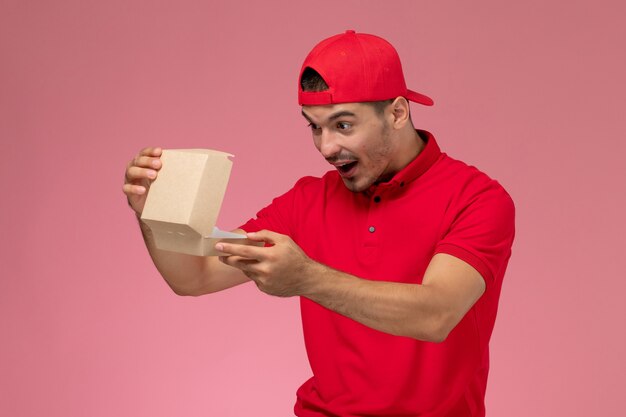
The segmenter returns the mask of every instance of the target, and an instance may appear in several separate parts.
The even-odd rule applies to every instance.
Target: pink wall
[[[290,416],[296,388],[310,373],[302,343],[297,300],[267,297],[250,284],[216,295],[194,299],[174,296],[154,271],[120,189],[125,164],[142,146],[211,147],[238,155],[219,224],[226,229],[237,226],[303,175],[320,174],[327,167],[315,150],[296,104],[295,83],[302,58],[318,40],[349,28],[381,35],[397,46],[411,87],[435,97],[435,108],[412,107],[416,125],[434,131],[444,151],[481,168],[504,185],[516,201],[518,234],[502,295],[500,312],[492,342],[492,369],[486,401],[490,416],[527,417],[615,415],[626,408],[624,389],[626,340],[623,328],[626,260],[625,184],[626,34],[622,1],[377,1],[295,1],[231,2],[119,0],[105,1],[49,1],[5,0],[0,5],[1,248],[0,253],[0,416]]]

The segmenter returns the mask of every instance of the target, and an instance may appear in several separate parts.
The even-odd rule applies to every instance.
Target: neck
[[[403,129],[399,134],[396,140],[397,147],[395,153],[396,157],[390,167],[394,174],[400,171],[417,157],[425,147],[425,143],[414,128],[410,127],[410,129]]]

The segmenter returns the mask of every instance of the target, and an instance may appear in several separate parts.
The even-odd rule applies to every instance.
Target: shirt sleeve
[[[262,230],[268,230],[293,237],[294,233],[294,224],[297,213],[296,202],[299,191],[302,186],[313,179],[312,177],[303,177],[294,186],[294,187],[279,197],[274,198],[272,202],[257,213],[255,218],[250,219],[244,224],[240,228],[247,232],[256,232]]]
[[[510,196],[498,182],[492,180],[487,187],[465,199],[456,211],[450,226],[444,236],[435,247],[435,253],[446,253],[463,260],[474,267],[481,275],[487,284],[493,283],[494,279],[501,278],[511,255],[511,249],[515,233],[515,206]]]

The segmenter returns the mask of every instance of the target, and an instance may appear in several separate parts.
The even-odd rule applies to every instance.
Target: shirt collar
[[[388,182],[372,186],[369,191],[373,191],[377,188],[386,187],[394,188],[399,187],[403,187],[418,178],[423,174],[434,164],[441,154],[441,151],[434,137],[430,132],[423,130],[416,130],[420,137],[425,143],[424,147],[416,157],[405,167],[400,171]]]

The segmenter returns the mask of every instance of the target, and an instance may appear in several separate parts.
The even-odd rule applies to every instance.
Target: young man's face
[[[304,117],[309,121],[315,145],[325,159],[330,163],[335,166],[347,188],[354,192],[361,192],[367,190],[372,184],[390,179],[394,174],[392,166],[394,151],[393,142],[391,138],[391,128],[385,119],[385,115],[378,114],[372,105],[360,103],[346,103],[333,105],[317,106],[303,106],[302,111]]]

